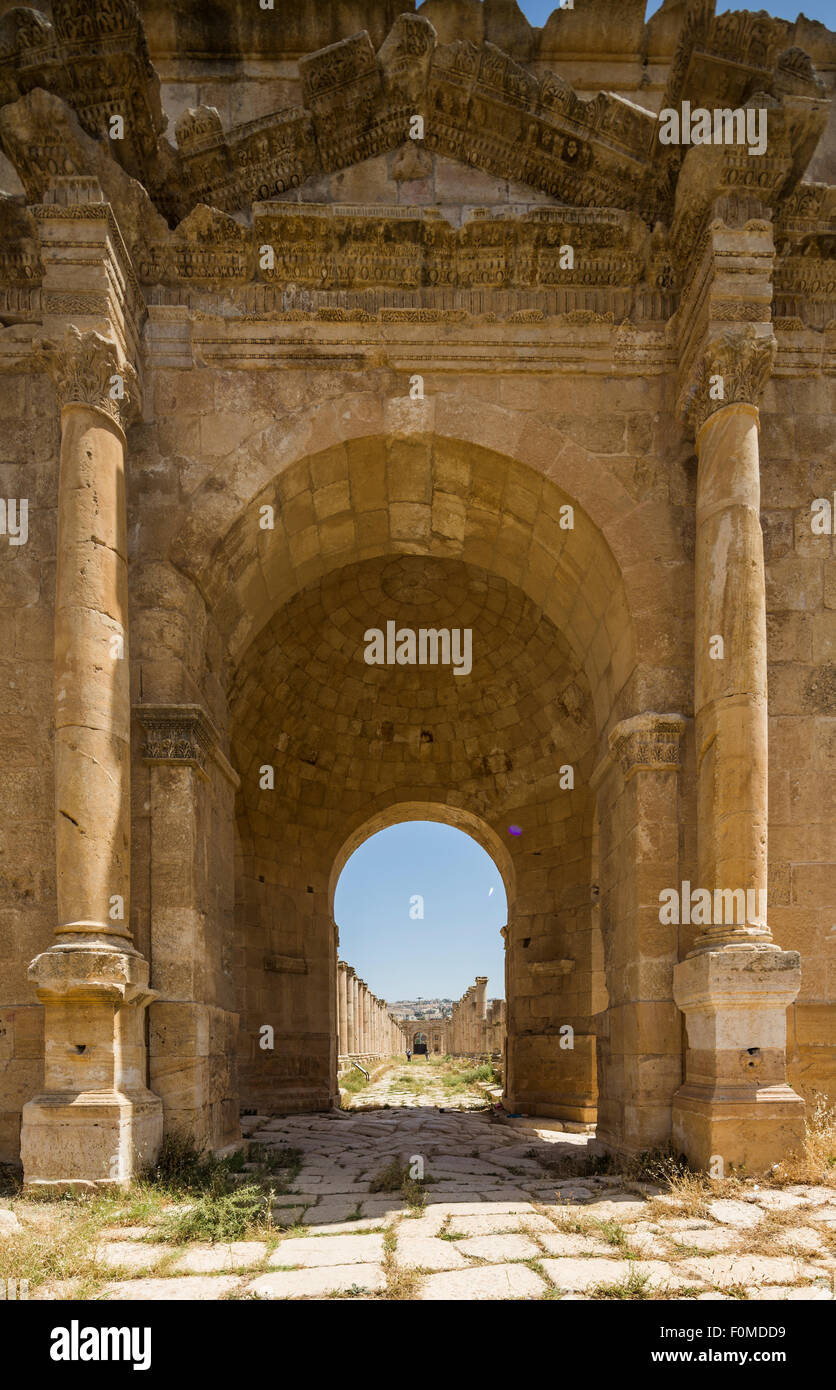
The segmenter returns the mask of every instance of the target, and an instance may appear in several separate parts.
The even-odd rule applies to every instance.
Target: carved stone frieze
[[[661,771],[678,770],[681,766],[680,744],[686,727],[686,719],[678,714],[664,714],[648,713],[629,718],[616,725],[609,735],[610,753],[620,766],[625,780],[629,780],[639,770]]]
[[[698,362],[693,379],[682,393],[679,403],[680,413],[696,434],[711,414],[729,405],[743,402],[757,406],[773,368],[777,346],[773,332],[759,333],[752,323],[742,328],[729,329],[709,342]]]
[[[94,6],[86,0],[52,0],[52,22],[34,9],[13,8],[0,18],[0,104],[11,102],[40,87],[64,99],[76,112],[84,130],[95,137],[108,137],[112,115],[124,117],[123,137],[114,144],[113,153],[134,176],[149,178],[155,161],[158,137],[165,125],[159,95],[159,79],[151,64],[141,19],[133,0],[98,0]]]
[[[742,11],[715,17],[707,0],[687,7],[663,102],[767,106],[770,144],[758,159],[736,145],[694,148],[660,146],[654,111],[608,92],[584,99],[556,72],[527,66],[488,40],[498,32],[485,27],[479,40],[442,26],[446,43],[423,14],[393,14],[382,42],[363,30],[300,58],[301,102],[228,128],[216,109],[205,104],[183,112],[175,127],[176,147],[163,139],[158,87],[134,0],[106,0],[94,13],[79,0],[55,0],[51,22],[35,10],[10,10],[0,21],[0,138],[32,201],[52,199],[50,183],[65,182],[75,218],[84,216],[85,179],[97,173],[145,285],[237,288],[261,282],[319,293],[409,292],[640,287],[654,299],[648,316],[668,316],[670,297],[686,286],[718,197],[758,198],[781,231],[775,284],[783,317],[796,316],[805,295],[811,304],[807,322],[820,328],[832,315],[832,211],[816,185],[798,184],[826,119],[824,88],[787,22]],[[458,230],[430,210],[320,207],[311,203],[272,203],[313,178],[392,152],[390,177],[400,183],[427,177],[436,154],[544,193],[562,204],[522,219],[477,212]],[[5,240],[0,275],[7,286],[40,280],[41,264],[23,233]],[[731,292],[714,317],[765,323],[765,306],[745,306]],[[130,141],[86,138],[106,135],[111,116],[129,113]],[[143,181],[156,208],[137,186],[109,179],[117,161]],[[621,317],[637,307],[590,297],[586,306]],[[255,203],[253,231],[231,216]],[[567,241],[576,253],[573,267],[561,265],[560,248]],[[408,139],[415,114],[423,118],[423,140]],[[261,266],[259,252],[266,241],[276,254],[272,265]],[[357,302],[338,306],[375,313],[379,305]]]
[[[227,779],[236,786],[240,783],[238,776],[222,752],[218,733],[202,706],[191,704],[176,704],[164,705],[142,704],[134,707],[134,713],[143,730],[142,757],[145,762],[193,767],[206,776],[210,757]]]
[[[138,385],[136,373],[131,365],[120,360],[116,345],[96,331],[80,332],[74,325],[70,325],[61,344],[39,339],[35,345],[36,358],[52,378],[61,405],[84,404],[95,408],[110,416],[122,429],[126,428],[138,408]],[[80,305],[82,312],[91,312],[86,300]]]
[[[142,754],[144,761],[188,765],[205,773],[207,761],[215,736],[214,731],[200,706],[138,706],[135,711],[144,731]]]

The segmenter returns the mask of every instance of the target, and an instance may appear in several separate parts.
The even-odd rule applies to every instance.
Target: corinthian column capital
[[[776,341],[771,331],[760,334],[752,323],[740,328],[730,328],[709,341],[697,363],[692,380],[681,394],[679,402],[680,413],[696,434],[711,415],[729,405],[743,403],[757,406],[773,368],[776,350]]]
[[[35,345],[36,357],[52,378],[61,405],[82,404],[105,413],[124,431],[138,411],[139,393],[136,373],[129,363],[120,362],[118,350],[113,342],[94,330],[82,332],[70,324],[61,343],[40,339]]]

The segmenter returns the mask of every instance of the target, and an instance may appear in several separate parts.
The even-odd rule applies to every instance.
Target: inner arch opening
[[[496,863],[472,835],[438,820],[409,819],[373,833],[354,850],[343,866],[334,892],[334,916],[338,926],[340,958],[371,985],[398,1026],[398,1052],[409,1047],[420,1056],[471,1050],[453,1027],[454,1009],[479,977],[483,980],[484,1020],[480,1013],[478,1051],[501,1058],[504,1048],[505,946],[501,932],[507,926],[508,905],[503,878]],[[344,1018],[347,1031],[340,1039],[340,1056],[350,1056],[357,1041]]]

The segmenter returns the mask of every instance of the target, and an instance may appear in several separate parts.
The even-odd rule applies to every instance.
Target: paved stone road
[[[428,1063],[422,1056],[405,1064],[397,1066],[355,1095],[351,1104],[352,1110],[376,1109],[384,1105],[412,1108],[435,1107],[460,1110],[484,1109],[486,1102],[485,1092],[474,1086],[465,1091],[452,1092],[444,1086],[440,1069],[437,1065]]]
[[[747,1183],[739,1198],[686,1203],[657,1189],[615,1177],[555,1179],[540,1164],[561,1154],[580,1156],[594,1143],[585,1135],[533,1129],[534,1122],[496,1122],[486,1113],[449,1113],[407,1103],[391,1109],[278,1118],[249,1117],[244,1124],[251,1137],[269,1147],[290,1145],[304,1151],[304,1164],[293,1189],[278,1199],[273,1217],[288,1230],[279,1239],[175,1248],[136,1239],[136,1228],[113,1228],[103,1240],[98,1259],[114,1274],[100,1297],[166,1299],[379,1297],[442,1300],[582,1298],[640,1290],[640,1296],[710,1299],[832,1299],[836,1266],[836,1188],[796,1186],[778,1190]],[[371,1193],[372,1179],[394,1159],[408,1164],[416,1155],[423,1160],[427,1182],[423,1210],[408,1205],[399,1194]],[[375,1087],[393,1105],[397,1077]]]

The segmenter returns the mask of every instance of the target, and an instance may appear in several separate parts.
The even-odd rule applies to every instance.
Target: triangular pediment
[[[415,257],[418,288],[427,284],[426,247],[447,247],[434,271],[437,282],[460,288],[470,285],[543,286],[552,242],[591,227],[585,284],[641,282],[646,269],[651,287],[669,288],[672,274],[656,230],[648,259],[647,240],[656,223],[670,227],[674,261],[684,261],[713,200],[741,182],[733,151],[662,147],[655,111],[613,92],[581,93],[528,47],[509,4],[464,5],[473,22],[452,37],[453,0],[434,0],[383,25],[384,5],[376,24],[299,57],[290,91],[295,103],[236,125],[208,104],[183,111],[170,139],[141,19],[131,2],[98,11],[95,25],[79,28],[71,0],[53,0],[53,22],[28,10],[10,10],[0,22],[0,140],[32,205],[52,196],[55,176],[90,182],[89,196],[111,203],[142,280],[156,283],[218,279],[242,283],[260,269],[258,228],[272,219],[278,241],[264,237],[278,257],[286,256],[282,236],[315,243],[314,226],[337,237],[335,244],[286,268],[287,278],[306,285],[316,269],[316,287],[362,285],[365,266],[373,282],[409,287],[409,256]],[[662,105],[675,106],[706,85],[730,107],[758,95],[770,105],[770,149],[756,170],[759,202],[778,212],[801,180],[827,117],[823,89],[805,52],[791,43],[792,26],[762,14],[713,17],[702,10],[682,29]],[[114,90],[131,114],[122,139],[111,139]],[[546,28],[583,33],[583,23],[554,15]],[[610,0],[633,28],[639,11],[631,0]],[[515,57],[493,41],[507,30]],[[399,242],[409,246],[403,258],[391,253]]]

